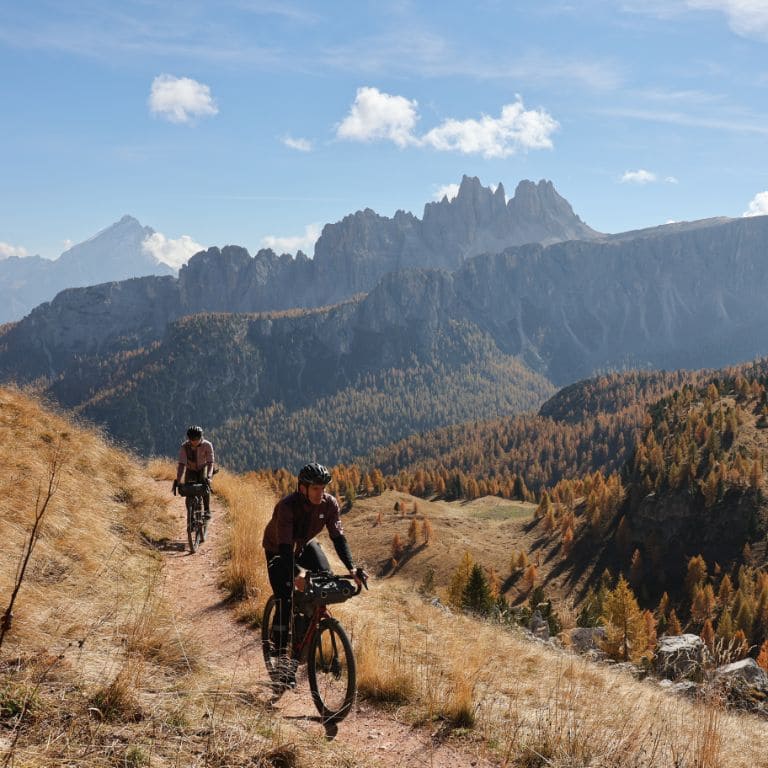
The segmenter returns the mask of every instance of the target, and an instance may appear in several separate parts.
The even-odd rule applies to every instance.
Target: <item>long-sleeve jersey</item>
[[[324,492],[321,504],[312,505],[305,496],[297,491],[281,499],[274,508],[272,517],[265,529],[262,544],[267,552],[278,553],[282,546],[288,545],[295,553],[299,552],[308,541],[316,536],[325,527],[333,541],[344,535],[338,501],[333,495]]]
[[[204,438],[195,448],[188,439],[180,447],[178,458],[177,479],[180,480],[184,469],[194,471],[204,470],[208,466],[212,469],[214,462],[214,450],[211,442]]]

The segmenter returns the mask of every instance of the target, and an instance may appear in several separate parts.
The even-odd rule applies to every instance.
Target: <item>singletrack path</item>
[[[164,547],[166,566],[164,595],[181,623],[191,622],[203,647],[203,658],[218,683],[218,692],[237,696],[274,709],[276,716],[283,718],[286,726],[335,741],[353,758],[355,766],[375,768],[461,768],[468,766],[491,768],[496,764],[467,749],[459,749],[441,740],[436,724],[431,729],[415,728],[363,702],[358,704],[333,732],[326,731],[312,702],[304,666],[300,669],[297,688],[284,694],[275,701],[264,666],[259,632],[235,621],[225,594],[218,586],[220,575],[217,557],[222,549],[228,524],[226,511],[214,496],[211,501],[212,517],[207,539],[193,556],[189,552],[186,539],[184,499],[177,497],[172,504],[172,510],[178,510],[178,527],[175,541]],[[157,481],[165,491],[168,485],[167,481]]]

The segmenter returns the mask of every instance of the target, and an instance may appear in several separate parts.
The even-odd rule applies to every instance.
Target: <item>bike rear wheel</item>
[[[326,722],[338,721],[346,717],[353,705],[356,697],[356,666],[351,644],[342,626],[334,618],[323,618],[318,626],[310,649],[308,663],[308,678],[314,704]]]
[[[261,630],[262,630],[262,650],[266,668],[270,679],[274,682],[280,682],[280,658],[285,655],[285,649],[281,652],[276,641],[277,631],[275,625],[278,620],[278,602],[274,595],[269,597],[263,611]]]

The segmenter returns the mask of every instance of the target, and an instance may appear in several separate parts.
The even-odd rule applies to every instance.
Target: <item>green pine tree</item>
[[[462,607],[469,610],[476,612],[482,615],[487,615],[491,611],[494,602],[488,581],[483,571],[482,567],[478,564],[473,564],[467,583],[463,591],[462,598]]]

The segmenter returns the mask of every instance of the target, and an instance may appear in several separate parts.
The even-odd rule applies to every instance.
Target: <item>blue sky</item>
[[[148,0],[30,0],[0,3],[0,256],[40,254],[51,259],[129,213],[158,232],[152,247],[176,263],[200,246],[234,244],[310,253],[323,224],[367,206],[388,217],[401,208],[421,217],[424,205],[469,174],[491,187],[502,181],[510,197],[520,179],[549,179],[592,228],[611,233],[674,221],[768,212],[768,0],[475,0],[471,2],[300,2],[269,0],[172,1]]]

